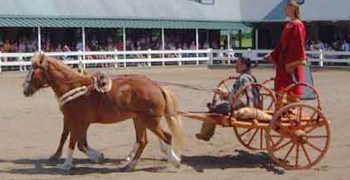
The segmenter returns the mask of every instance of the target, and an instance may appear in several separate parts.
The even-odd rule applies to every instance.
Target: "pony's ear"
[[[33,57],[31,58],[31,62],[33,67],[39,67],[40,66],[40,62],[41,56],[39,55],[41,54],[35,53]]]
[[[41,67],[43,67],[45,69],[49,68],[48,67],[48,62],[44,54],[40,54],[40,55],[39,59],[40,58],[39,62]]]

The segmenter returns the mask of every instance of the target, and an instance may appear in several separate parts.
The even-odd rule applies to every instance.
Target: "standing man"
[[[271,54],[269,54],[265,57],[268,61],[272,62],[276,68],[275,88],[276,94],[281,94],[285,88],[294,83],[299,82],[304,82],[305,78],[304,66],[307,64],[307,56],[305,50],[306,30],[304,25],[301,20],[300,9],[298,3],[294,0],[290,0],[287,4],[284,10],[287,17],[291,20],[285,25],[280,41]],[[278,104],[281,106],[286,103],[296,102],[300,100],[300,99],[303,94],[303,86],[298,87],[293,89],[287,96],[283,104]]]

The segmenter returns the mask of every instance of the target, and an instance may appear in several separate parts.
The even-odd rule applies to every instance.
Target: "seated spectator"
[[[117,45],[117,50],[119,51],[123,51],[124,50],[124,46],[122,41],[120,40],[118,40]]]
[[[76,51],[84,51],[84,47],[82,42],[80,40],[76,45]]]
[[[11,45],[9,40],[5,40],[4,44],[3,45],[3,52],[10,52],[11,48]]]

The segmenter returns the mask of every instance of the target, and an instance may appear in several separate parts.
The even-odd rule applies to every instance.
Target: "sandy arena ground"
[[[120,179],[151,179],[155,180],[186,179],[199,179],[204,180],[217,179],[282,180],[313,179],[342,180],[349,179],[350,163],[350,88],[349,84],[350,72],[346,71],[327,70],[314,72],[314,78],[315,84],[320,93],[325,115],[331,122],[331,145],[325,158],[314,169],[299,171],[288,171],[276,166],[271,165],[270,159],[264,153],[248,151],[237,140],[231,128],[218,128],[217,132],[210,142],[203,142],[196,139],[194,135],[198,132],[201,122],[183,118],[183,122],[187,145],[183,155],[182,169],[178,170],[167,163],[165,157],[158,148],[158,142],[154,135],[148,132],[149,142],[135,171],[126,173],[119,171],[126,163],[121,161],[130,151],[135,140],[134,129],[131,121],[110,125],[94,125],[89,129],[88,139],[91,146],[98,149],[104,153],[106,160],[103,164],[91,163],[86,156],[79,151],[75,149],[74,158],[75,168],[71,170],[71,175],[67,175],[56,168],[57,162],[49,162],[48,157],[53,154],[57,146],[62,127],[62,117],[52,91],[48,89],[41,91],[31,98],[25,98],[22,93],[22,84],[25,74],[17,72],[6,72],[0,75],[0,179]],[[137,73],[146,75],[156,80],[187,84],[209,89],[216,86],[219,80],[233,74],[234,70],[209,70],[205,67],[172,67],[162,68],[144,68],[112,69],[108,70],[108,74],[120,74]],[[211,98],[211,92],[197,91],[175,87],[171,87],[179,96],[180,108],[184,110],[206,110],[205,105]],[[257,69],[253,71],[260,81],[273,76],[273,69]]]

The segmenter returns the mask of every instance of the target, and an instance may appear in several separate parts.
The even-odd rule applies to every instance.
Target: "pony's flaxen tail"
[[[167,124],[171,132],[172,136],[172,144],[171,144],[176,153],[176,154],[180,155],[180,151],[184,148],[184,135],[181,129],[182,124],[178,114],[178,104],[177,97],[171,91],[171,90],[163,86],[159,87],[161,88],[166,103],[165,110],[165,116]]]

